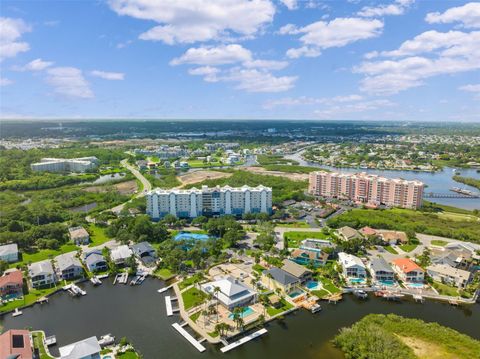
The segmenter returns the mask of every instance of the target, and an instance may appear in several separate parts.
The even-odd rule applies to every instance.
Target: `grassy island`
[[[392,314],[385,315],[379,314],[369,314],[350,328],[343,328],[332,342],[345,353],[346,358],[368,358],[372,359],[389,358],[401,358],[405,359],[414,358],[442,359],[455,358],[480,358],[480,342],[466,335],[449,328],[442,326],[437,323],[428,323],[421,320],[406,318]]]

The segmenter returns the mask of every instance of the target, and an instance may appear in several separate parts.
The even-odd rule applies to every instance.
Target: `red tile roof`
[[[17,330],[13,329],[6,332],[0,335],[0,358],[7,358],[11,355],[18,355],[18,359],[33,359],[32,348],[28,330]]]
[[[402,258],[394,260],[393,261],[392,263],[405,273],[408,273],[415,270],[416,271],[421,271],[423,272],[424,270],[414,262],[411,260],[407,258]]]
[[[15,271],[5,273],[1,278],[0,276],[0,287],[2,287],[8,284],[17,284],[22,285],[23,283],[23,276],[21,271],[19,270],[13,270]]]

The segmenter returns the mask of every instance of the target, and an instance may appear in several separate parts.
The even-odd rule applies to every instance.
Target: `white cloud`
[[[249,61],[252,59],[252,55],[250,51],[242,46],[237,44],[231,44],[229,45],[224,45],[216,47],[209,47],[191,48],[186,51],[181,57],[173,59],[170,63],[172,65],[186,64],[207,65],[219,65],[232,64],[240,62]]]
[[[218,81],[217,74],[221,71],[218,68],[209,66],[202,66],[204,67],[192,68],[194,69],[189,69],[188,72],[190,75],[203,76],[205,81],[210,82],[216,82]]]
[[[92,76],[97,77],[107,80],[124,80],[124,73],[114,72],[108,72],[96,70],[94,70],[90,72],[91,77]]]
[[[31,31],[31,27],[24,22],[23,20],[4,17],[0,17],[0,61],[6,58],[15,57],[19,53],[28,51],[30,47],[28,43],[19,40],[24,33]]]
[[[376,19],[348,18],[337,18],[329,22],[323,21],[318,21],[301,28],[298,28],[290,24],[285,26],[280,29],[279,33],[284,34],[303,34],[299,39],[304,45],[297,49],[290,49],[287,55],[293,58],[303,56],[318,56],[321,49],[336,47],[342,47],[354,42],[365,39],[376,37],[381,34],[383,27],[383,22]]]
[[[283,5],[284,5],[290,10],[294,10],[298,8],[298,4],[297,0],[280,0]]]
[[[12,80],[2,77],[0,77],[0,86],[7,86],[12,84],[13,82]]]
[[[476,92],[480,93],[480,84],[467,84],[469,85],[465,85],[458,88],[463,91],[472,92],[476,93]]]
[[[311,47],[305,46],[303,46],[299,48],[292,48],[287,50],[286,55],[288,57],[294,59],[302,57],[317,57],[321,55],[321,51],[319,49]]]
[[[400,15],[404,14],[407,9],[414,3],[414,0],[397,0],[390,4],[383,4],[376,6],[366,6],[361,9],[357,14],[358,16],[365,17],[380,17],[388,15]]]
[[[55,92],[63,96],[73,98],[83,98],[85,99],[94,97],[92,90],[90,88],[89,84],[84,77],[81,70],[73,67],[55,67],[47,70],[48,77],[47,78],[47,83],[54,87]]]
[[[390,107],[396,106],[396,103],[385,99],[375,99],[377,100],[372,100],[356,102],[345,104],[338,105],[328,106],[326,108],[315,110],[314,113],[318,118],[323,119],[328,119],[345,118],[345,116],[354,116],[358,119],[358,114],[361,113],[375,111]]]
[[[455,31],[444,33],[433,31],[427,31],[403,43],[397,50],[380,52],[379,56],[399,58],[366,62],[354,68],[354,72],[364,74],[364,78],[361,82],[361,89],[366,92],[385,95],[394,94],[407,89],[423,85],[426,79],[435,76],[447,74],[452,74],[480,69],[480,32],[473,32],[467,33]]]
[[[221,78],[222,81],[237,82],[236,88],[242,90],[249,92],[281,92],[286,91],[292,88],[297,78],[296,76],[285,76],[277,77],[267,72],[261,71],[254,69],[234,68],[229,71],[229,73]]]
[[[318,98],[303,96],[294,98],[290,97],[272,100],[270,100],[264,103],[263,107],[267,109],[271,109],[277,107],[309,106],[313,105],[324,104],[345,103],[358,101],[363,100],[363,96],[356,94],[352,94],[350,95],[339,96],[331,97],[324,97]]]
[[[138,19],[155,21],[160,24],[141,34],[139,38],[145,40],[160,41],[172,45],[176,43],[193,43],[199,41],[217,40],[225,36],[237,35],[246,36],[253,36],[264,26],[272,22],[275,11],[275,7],[270,0],[184,0],[109,0],[110,8],[120,15],[133,17]]]
[[[480,2],[471,2],[459,7],[454,7],[447,10],[443,13],[435,12],[427,14],[425,19],[428,23],[432,24],[437,23],[447,23],[458,22],[462,23],[464,27],[469,28],[480,28]]]
[[[265,60],[260,60],[256,59],[258,60],[248,60],[244,62],[243,61],[243,66],[249,68],[255,68],[273,70],[280,70],[288,66],[289,63],[287,61]]]
[[[40,58],[36,58],[38,59],[33,60],[25,65],[25,66],[18,67],[14,67],[14,70],[21,71],[41,71],[53,65],[54,63],[55,62],[45,61]]]

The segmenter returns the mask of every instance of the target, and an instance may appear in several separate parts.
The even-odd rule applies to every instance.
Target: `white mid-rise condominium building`
[[[424,188],[424,183],[416,180],[391,179],[370,174],[364,173],[358,173],[354,174],[320,171],[310,173],[309,186],[309,190],[310,194],[323,197],[345,199],[378,205],[382,204],[389,206],[415,209],[421,207],[422,203]]]
[[[270,214],[272,210],[272,189],[261,185],[256,187],[252,187],[246,186],[235,188],[229,186],[209,188],[203,185],[201,189],[194,188],[190,189],[155,189],[147,194],[147,214],[153,219],[159,219],[170,213],[179,218],[194,218],[201,215],[205,216],[232,215],[239,216],[248,213],[266,213]]]
[[[31,164],[32,171],[59,172],[84,172],[88,170],[93,169],[98,165],[98,159],[93,156],[91,157],[87,157],[67,159],[59,158],[42,158],[40,162]]]

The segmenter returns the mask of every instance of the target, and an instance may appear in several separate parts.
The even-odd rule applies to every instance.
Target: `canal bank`
[[[407,317],[413,317],[428,321],[434,321],[479,339],[480,304],[456,308],[444,303],[428,301],[424,304],[418,304],[408,301],[395,303],[372,297],[365,301],[346,295],[344,300],[335,305],[322,302],[323,311],[314,315],[304,310],[299,310],[285,317],[283,321],[275,321],[267,325],[268,333],[259,338],[226,354],[220,353],[220,346],[205,345],[207,350],[201,354],[172,328],[172,324],[179,321],[179,316],[166,317],[164,295],[157,292],[165,283],[155,279],[147,279],[141,286],[112,285],[111,280],[105,280],[102,285],[95,287],[88,282],[81,284],[88,294],[78,298],[72,297],[65,293],[58,293],[51,297],[49,304],[38,305],[25,309],[23,315],[15,318],[8,314],[0,319],[0,323],[5,329],[30,327],[44,330],[47,335],[57,335],[58,347],[95,335],[99,337],[110,332],[119,339],[125,335],[139,351],[148,359],[164,358],[179,359],[194,357],[217,358],[294,358],[300,355],[304,358],[343,358],[343,354],[329,343],[341,327],[349,326],[366,315],[372,313],[393,313]],[[55,346],[51,353],[57,354]]]

